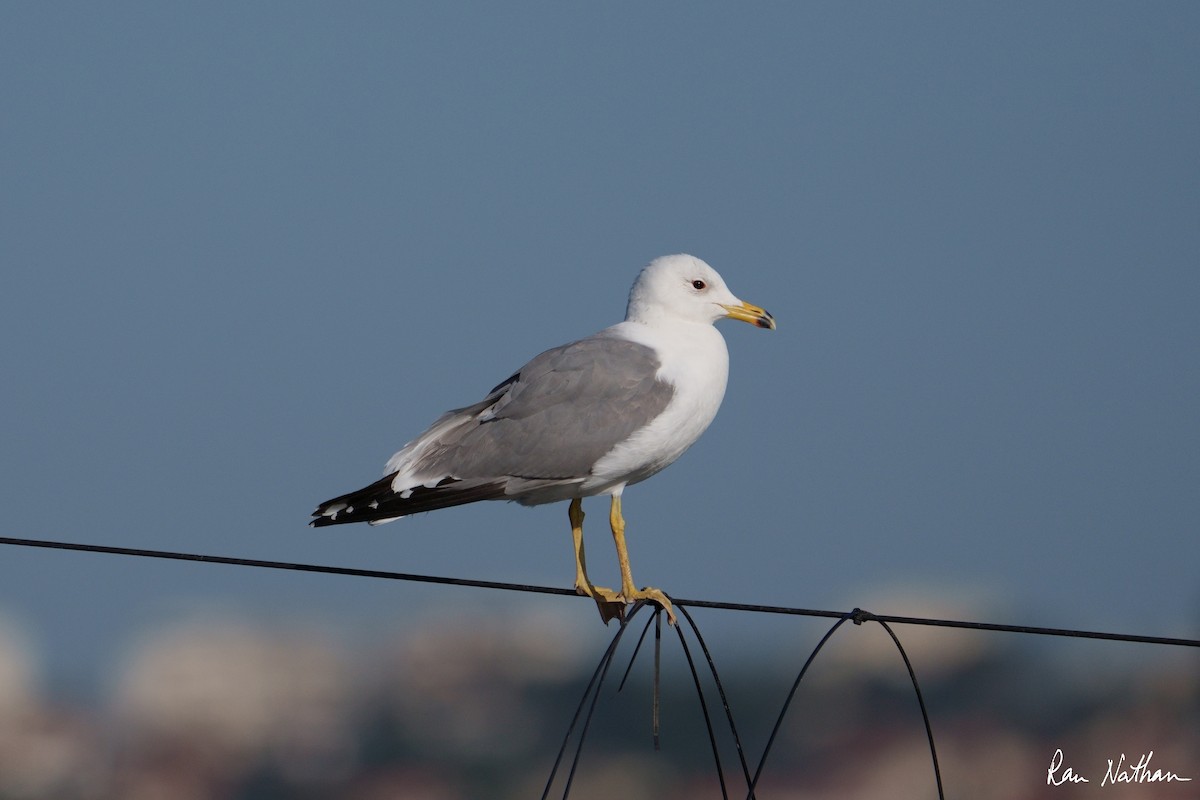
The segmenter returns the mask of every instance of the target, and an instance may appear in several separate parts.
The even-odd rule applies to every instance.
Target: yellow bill
[[[749,323],[761,328],[775,330],[776,326],[773,316],[763,308],[746,302],[741,302],[736,305],[721,305],[727,312],[727,317]]]

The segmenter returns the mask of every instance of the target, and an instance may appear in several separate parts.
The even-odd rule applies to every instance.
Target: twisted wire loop
[[[924,698],[913,666],[905,649],[897,636],[887,622],[866,611],[856,608],[852,612],[854,624],[859,625],[866,621],[875,621],[886,631],[892,640],[901,656],[907,670],[921,713],[927,737],[939,800],[944,800],[944,791],[933,731]]]
[[[745,781],[747,800],[754,800],[756,790],[777,737],[801,683],[823,648],[847,620],[860,626],[865,622],[877,622],[887,632],[903,661],[919,705],[928,743],[939,800],[945,797],[934,735],[926,704],[913,664],[899,638],[889,624],[870,612],[858,608],[846,613],[833,624],[810,653],[787,694],[755,770],[751,777],[733,715],[718,671],[696,623],[683,605],[673,601],[690,627],[704,654],[721,700],[730,733],[734,741]],[[633,618],[646,604],[640,602],[635,604],[612,638],[594,671],[568,727],[547,781],[541,800],[548,798],[569,743],[586,705],[587,709],[562,796],[567,800],[582,753],[584,743],[607,672],[614,658],[619,644]],[[729,800],[730,796],[713,721],[696,664],[682,629],[676,625],[677,635],[688,665],[703,716],[723,800]],[[659,674],[660,670],[659,638],[661,631],[661,608],[656,608],[643,628],[617,690],[623,688],[651,625],[656,627],[653,693],[654,743],[658,750],[658,719],[660,704]]]
[[[590,724],[603,683],[617,648],[628,627],[628,623],[641,607],[635,606],[620,625],[597,665],[586,687],[565,734],[549,776],[541,798],[547,800],[574,730],[586,705],[587,713],[580,731],[579,739],[566,780],[562,797],[568,798]]]
[[[812,651],[804,663],[784,701],[748,788],[747,798],[753,798],[764,768],[789,707],[801,682],[817,656],[836,631],[848,620],[853,612],[849,612],[837,620],[827,631]]]
[[[566,779],[562,797],[567,800],[582,753],[584,743],[605,678],[616,654],[617,648],[631,621],[647,602],[641,600],[633,606],[607,646],[588,683],[567,729],[552,767],[541,800],[549,797],[569,744],[586,706],[587,712],[580,729],[575,751]],[[698,669],[683,631],[679,626],[674,626],[692,678],[712,751],[715,769],[723,800],[729,800],[729,791],[720,755],[720,747]],[[651,625],[655,625],[655,650],[653,668],[653,734],[655,749],[659,749],[660,678],[661,666],[660,650],[662,608],[655,607],[652,615],[643,628],[617,690],[623,689]],[[675,607],[682,612],[703,652],[715,685],[717,689],[748,789],[750,776],[742,745],[719,673],[698,627],[685,609],[675,602]]]
[[[753,792],[758,785],[773,745],[798,688],[809,668],[830,639],[847,620],[859,626],[868,621],[879,623],[891,638],[905,665],[921,712],[931,757],[938,798],[944,800],[945,796],[934,735],[928,712],[915,670],[909,657],[896,634],[885,620],[872,613],[856,607],[841,617],[831,626],[811,652],[797,675],[779,713],[749,787],[748,800],[754,797]]]
[[[726,718],[735,746],[748,791],[752,792],[749,770],[744,751],[731,710],[723,684],[709,650],[697,626],[685,606],[679,603],[674,603],[691,627],[693,633],[702,650],[721,701]],[[690,666],[693,662],[682,631],[676,627],[679,638]],[[699,683],[693,667],[693,676],[699,693]],[[716,745],[714,740],[713,744],[715,753]]]

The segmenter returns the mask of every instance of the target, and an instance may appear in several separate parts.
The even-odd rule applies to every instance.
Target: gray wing
[[[509,476],[538,479],[566,479],[587,477],[593,465],[614,447],[658,416],[666,407],[673,394],[673,387],[655,378],[660,363],[652,348],[603,333],[541,353],[489,394],[490,405],[484,407],[475,424],[461,429],[463,435],[421,471],[443,472],[461,479]]]
[[[406,515],[484,500],[506,499],[535,504],[571,496],[556,492],[586,480],[594,464],[621,442],[658,416],[672,399],[673,387],[655,378],[660,363],[652,348],[602,333],[540,354],[476,404],[445,413],[432,427],[389,460],[389,475],[369,486],[322,503],[313,514],[312,526],[321,526],[357,522],[382,522]],[[394,485],[403,471],[407,487]]]

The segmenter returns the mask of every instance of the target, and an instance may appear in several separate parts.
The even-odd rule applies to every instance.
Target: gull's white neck
[[[651,347],[659,353],[662,364],[658,373],[659,378],[675,385],[677,393],[695,387],[705,389],[710,396],[715,396],[717,407],[722,399],[728,375],[728,352],[724,338],[712,324],[688,321],[663,316],[650,322],[627,320],[608,329],[612,334]]]
[[[606,474],[634,473],[627,482],[631,484],[648,477],[674,461],[695,442],[713,420],[722,401],[728,379],[728,353],[724,338],[712,324],[660,318],[656,324],[628,320],[608,329],[606,333],[651,347],[659,354],[661,365],[655,377],[673,386],[674,394],[666,409],[654,422],[631,437],[596,465],[595,476],[600,483]]]

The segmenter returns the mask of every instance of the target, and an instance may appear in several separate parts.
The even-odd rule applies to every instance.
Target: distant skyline
[[[293,625],[260,625],[232,619],[187,622],[147,635],[133,650],[99,704],[64,702],[15,687],[0,628],[1,793],[45,797],[77,794],[81,785],[96,796],[266,796],[407,797],[435,790],[438,797],[525,797],[549,781],[560,742],[583,745],[579,767],[552,772],[560,788],[571,775],[571,796],[613,794],[626,798],[716,796],[717,774],[703,714],[677,638],[666,631],[658,661],[649,640],[634,656],[635,636],[625,636],[612,666],[630,665],[629,681],[617,692],[618,668],[610,670],[583,739],[570,720],[578,697],[591,695],[588,681],[599,654],[581,645],[580,629],[567,617],[533,613],[515,627],[487,612],[425,620],[400,637],[347,646],[320,632]],[[1034,650],[1010,647],[1017,640],[973,632],[895,626],[918,672],[947,795],[978,786],[1003,797],[1072,774],[1103,782],[1105,759],[1134,775],[1139,763],[1194,779],[1198,734],[1195,705],[1179,701],[1195,671],[1190,660],[1144,661],[1115,675],[1107,658],[1081,672],[1078,664],[1049,662]],[[715,659],[749,772],[764,764],[759,794],[796,793],[836,785],[842,795],[875,796],[883,784],[913,793],[936,784],[923,726],[903,662],[885,631],[869,623],[842,625],[806,672],[768,754],[764,742],[809,651],[801,646],[765,658]],[[746,784],[723,708],[718,713],[704,664],[700,669],[730,797]],[[1074,641],[1074,652],[1111,653],[1122,644]],[[796,628],[794,618],[774,617],[778,629]],[[56,758],[20,758],[32,750],[53,752]],[[660,711],[651,727],[651,704]]]

